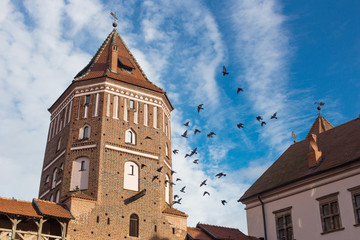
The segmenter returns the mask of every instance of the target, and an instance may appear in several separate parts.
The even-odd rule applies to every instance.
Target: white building
[[[245,193],[240,199],[246,206],[248,230],[248,234],[270,240],[280,239],[285,240],[293,239],[302,240],[318,240],[360,239],[360,119],[358,118],[341,125],[334,127],[324,118],[320,114],[305,139],[290,146]]]

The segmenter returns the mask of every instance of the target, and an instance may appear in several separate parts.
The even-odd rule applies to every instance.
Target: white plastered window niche
[[[73,164],[72,171],[70,191],[79,190],[88,189],[89,172],[90,164],[90,160],[86,157],[81,157],[72,162],[74,163]]]
[[[139,169],[138,165],[134,162],[130,161],[126,161],[124,165],[124,189],[136,191],[139,191]]]
[[[125,131],[125,143],[127,143],[135,145],[136,143],[136,133],[131,129],[129,129]]]
[[[79,139],[82,140],[88,139],[90,138],[91,128],[89,125],[85,124],[82,128],[79,129]]]

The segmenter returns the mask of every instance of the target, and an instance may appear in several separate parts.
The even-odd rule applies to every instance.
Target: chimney
[[[117,45],[113,44],[112,45],[111,56],[111,60],[110,69],[111,71],[117,73],[118,61],[118,53],[117,49],[118,51]]]
[[[322,153],[318,148],[317,141],[317,136],[314,134],[310,134],[312,135],[308,136],[309,142],[309,148],[307,156],[308,158],[308,167],[310,168],[314,167],[318,164],[320,159],[321,159]]]

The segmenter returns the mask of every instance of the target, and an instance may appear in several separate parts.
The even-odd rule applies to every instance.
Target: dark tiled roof
[[[106,76],[110,78],[141,87],[162,93],[166,93],[162,89],[158,87],[150,81],[148,79],[136,60],[123,41],[118,33],[114,29],[109,35],[86,67],[83,69],[76,75],[74,80],[77,81],[86,80]],[[118,71],[118,73],[114,73],[110,71],[109,67],[111,54],[111,47],[114,43],[118,48],[118,58],[123,65],[127,67],[132,68],[132,75],[126,72]]]
[[[261,193],[317,174],[351,163],[351,162],[360,160],[360,119],[357,118],[346,123],[330,129],[326,131],[319,133],[317,137],[317,142],[319,149],[322,153],[322,158],[319,164],[316,168],[310,169],[308,167],[307,155],[309,147],[309,141],[306,139],[290,146],[263,174],[244,194],[241,198],[241,201]]]
[[[173,208],[168,207],[168,209],[167,207],[164,211],[163,209],[163,213],[172,214],[172,215],[176,215],[184,217],[188,217],[188,215],[183,212]]]
[[[36,210],[34,208],[32,202],[19,200],[13,199],[9,199],[0,197],[0,212],[2,213],[6,213],[11,214],[28,216],[41,218],[42,216],[38,214]]]
[[[197,240],[211,240],[214,239],[209,236],[202,230],[198,228],[194,228],[188,227],[187,230],[188,235],[190,235],[192,239]]]
[[[36,199],[33,199],[33,203],[34,202],[38,205],[38,209],[41,215],[47,216],[51,216],[60,218],[73,219],[73,217],[70,212],[60,205],[54,202]]]
[[[45,216],[60,218],[71,219],[74,217],[65,208],[58,204],[53,202],[35,199],[33,199],[33,202],[18,200],[14,199],[0,198],[0,211],[1,213],[18,215],[23,216],[28,216],[32,217],[41,218]]]
[[[212,225],[204,224],[199,223],[198,225],[197,223],[197,228],[199,228],[205,232],[213,238],[211,239],[219,239],[238,240],[251,240],[252,238],[247,236],[238,229]]]

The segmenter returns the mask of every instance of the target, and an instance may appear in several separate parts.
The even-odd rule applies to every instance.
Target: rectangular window
[[[132,165],[130,165],[129,171],[129,175],[134,175],[134,166]]]
[[[135,105],[134,100],[130,100],[129,103],[129,108],[133,110],[135,110]]]
[[[284,209],[283,209],[273,212],[275,215],[276,223],[277,239],[280,240],[292,240],[294,239],[293,235],[293,231],[291,215],[291,207],[289,207]]]
[[[360,225],[360,186],[358,186],[353,188],[347,189],[351,192],[353,205],[354,211],[355,221],[355,225]]]
[[[327,195],[317,199],[315,199],[319,201],[320,212],[323,231],[323,233],[331,232],[333,231],[340,230],[342,229],[340,215],[337,195],[338,197],[338,192],[333,194]]]
[[[86,95],[85,99],[85,103],[86,105],[90,104],[90,95]]]

